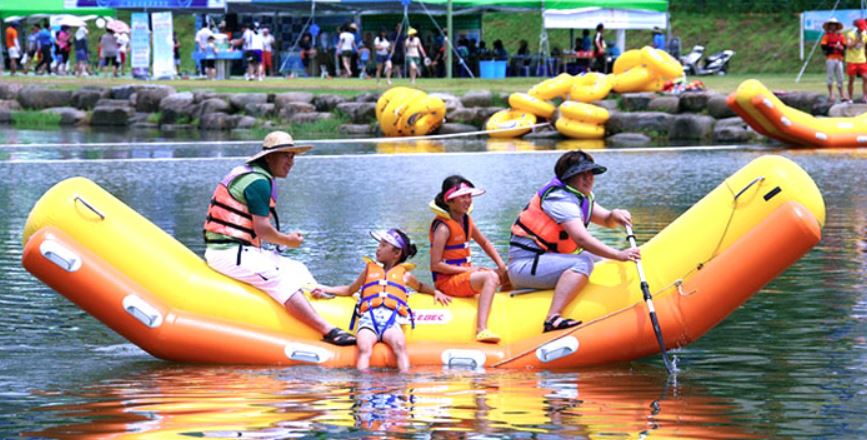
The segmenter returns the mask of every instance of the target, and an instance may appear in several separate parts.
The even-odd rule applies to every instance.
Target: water
[[[859,438],[867,431],[867,290],[864,283],[867,272],[867,151],[775,151],[795,160],[813,176],[825,197],[828,213],[823,240],[817,247],[699,341],[672,353],[681,372],[671,381],[658,358],[598,368],[561,372],[485,371],[418,369],[404,376],[384,369],[362,375],[350,369],[228,367],[173,364],[151,358],[29,275],[20,267],[22,226],[33,203],[56,181],[79,174],[94,180],[201,255],[201,219],[215,181],[252,149],[250,144],[163,144],[156,148],[129,141],[122,146],[57,147],[43,146],[0,148],[0,201],[6,208],[0,226],[0,438],[101,438],[122,433],[152,437],[289,438],[293,437],[356,438],[360,436],[482,438]],[[560,152],[474,153],[491,149],[486,143],[449,142],[432,145],[326,145],[300,159],[281,187],[280,220],[305,233],[305,245],[296,253],[323,282],[349,282],[356,276],[362,255],[372,255],[376,243],[367,236],[368,229],[401,226],[420,244],[418,275],[427,273],[426,232],[431,215],[426,206],[447,174],[461,173],[489,192],[476,200],[475,222],[505,255],[508,227],[535,187],[546,181]],[[648,239],[738,168],[767,151],[746,148],[734,150],[600,150],[594,154],[610,171],[596,180],[598,201],[608,207],[628,207],[633,213],[640,243]],[[432,150],[465,153],[386,155],[376,151],[422,152]],[[621,235],[596,230],[607,242],[623,246]]]

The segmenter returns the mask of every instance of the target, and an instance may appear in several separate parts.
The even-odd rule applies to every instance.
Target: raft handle
[[[75,272],[81,268],[82,260],[75,252],[67,248],[60,243],[53,239],[48,238],[40,244],[39,249],[42,256],[67,272]]]
[[[757,183],[761,182],[765,180],[765,176],[759,176],[751,181],[738,192],[736,194],[734,197],[735,201],[737,201],[741,195],[742,195],[751,187]]]
[[[311,345],[301,343],[291,342],[284,347],[284,355],[291,360],[302,362],[320,364],[328,361],[333,357],[333,353],[327,349]]]
[[[159,327],[163,321],[162,313],[154,307],[136,295],[131,294],[124,297],[122,302],[124,310],[147,327],[152,328]]]
[[[75,195],[74,200],[80,202],[89,209],[93,212],[100,217],[101,220],[105,220],[105,215],[103,214],[89,203],[86,201],[81,197],[77,195]]]
[[[313,352],[304,351],[298,350],[294,350],[287,356],[293,360],[314,363],[319,363],[320,361],[319,355]]]
[[[450,368],[460,368],[479,369],[484,367],[486,356],[484,352],[478,350],[456,349],[447,349],[442,352],[441,359],[443,365]]]
[[[579,342],[574,336],[565,336],[567,337],[560,338],[545,344],[536,350],[536,357],[542,362],[547,363],[561,358],[576,352],[579,346]]]

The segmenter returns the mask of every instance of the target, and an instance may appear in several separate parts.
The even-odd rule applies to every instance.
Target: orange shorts
[[[437,279],[435,283],[436,288],[447,295],[455,297],[471,297],[476,294],[471,285],[470,278],[471,272],[466,272],[450,276],[444,275],[437,275]]]

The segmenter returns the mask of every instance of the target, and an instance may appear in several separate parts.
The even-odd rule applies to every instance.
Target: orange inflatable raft
[[[60,181],[35,204],[24,229],[23,265],[28,271],[136,345],[157,357],[173,361],[236,364],[354,366],[356,347],[336,347],[319,341],[322,336],[295,320],[264,293],[212,271],[201,258],[120,201],[84,177]],[[641,247],[645,270],[668,349],[681,347],[701,337],[762,287],[818,243],[825,214],[823,199],[812,179],[792,161],[778,156],[764,156],[743,167]],[[540,333],[552,292],[499,293],[494,300],[489,327],[503,337],[499,345],[474,343],[475,299],[456,298],[448,307],[434,305],[429,295],[413,295],[409,302],[415,313],[416,328],[405,328],[412,365],[558,369],[634,360],[659,352],[643,300],[634,264],[608,261],[598,264],[582,294],[565,309],[565,316],[584,321],[581,326],[557,332]],[[312,300],[314,308],[330,322],[344,326],[353,311],[354,300],[344,297],[331,300]],[[388,348],[379,343],[371,360],[373,366],[395,366],[395,359]]]

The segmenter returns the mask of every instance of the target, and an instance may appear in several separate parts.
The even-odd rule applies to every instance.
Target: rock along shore
[[[375,116],[375,105],[380,93],[363,93],[354,97],[303,92],[267,93],[218,93],[210,91],[179,92],[169,85],[135,84],[110,87],[84,86],[77,90],[60,90],[38,85],[0,82],[0,124],[11,124],[13,112],[25,110],[58,114],[62,126],[105,126],[170,130],[191,129],[225,131],[238,129],[267,128],[311,123],[337,117],[347,121],[339,127],[339,136],[379,136]],[[708,91],[670,95],[647,93],[626,94],[594,103],[608,109],[611,115],[606,125],[606,140],[609,146],[644,146],[655,140],[720,144],[755,142],[762,139],[726,106],[726,95]],[[492,114],[504,108],[508,94],[496,95],[490,91],[476,90],[460,96],[444,93],[430,93],[446,101],[448,112],[440,133],[459,133],[479,130]],[[867,105],[840,104],[833,106],[822,93],[799,93],[777,95],[788,105],[811,114],[841,116],[867,111]],[[551,127],[529,134],[525,138],[561,139],[561,135]]]

